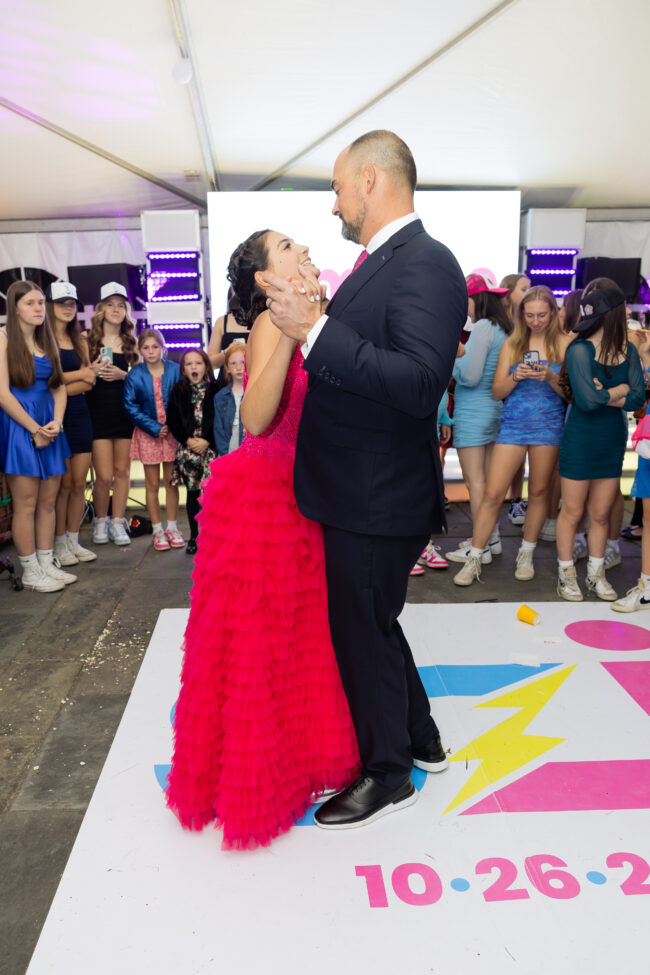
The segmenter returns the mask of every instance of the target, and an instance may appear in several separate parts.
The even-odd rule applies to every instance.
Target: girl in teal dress
[[[644,404],[645,392],[643,373],[637,350],[627,342],[625,295],[616,287],[602,287],[594,289],[588,285],[581,301],[582,317],[572,330],[579,336],[566,352],[566,368],[573,399],[563,433],[560,455],[560,475],[562,488],[562,507],[557,521],[558,573],[557,593],[568,601],[581,601],[583,596],[577,581],[573,555],[576,528],[586,508],[590,521],[588,538],[589,556],[586,581],[588,589],[601,599],[614,602],[618,596],[605,577],[604,559],[610,512],[618,491],[627,439],[627,412],[638,409]]]

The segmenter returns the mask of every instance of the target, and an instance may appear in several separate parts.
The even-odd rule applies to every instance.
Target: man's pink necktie
[[[366,259],[369,255],[365,248],[359,255],[352,269],[352,273],[357,270]]]

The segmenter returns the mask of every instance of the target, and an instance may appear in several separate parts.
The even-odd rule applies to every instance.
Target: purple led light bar
[[[166,271],[157,271],[149,273],[148,277],[151,278],[194,278],[199,277],[199,272],[188,272]]]
[[[202,342],[197,342],[189,341],[187,342],[167,342],[166,344],[168,348],[202,348]]]
[[[185,330],[198,329],[202,328],[202,323],[194,322],[189,323],[179,323],[159,324],[155,327],[162,331],[171,330]]]
[[[561,269],[540,267],[542,268],[529,268],[527,273],[530,274],[560,275],[571,275],[575,274],[575,269],[569,268]]]
[[[576,249],[533,249],[528,251],[529,254],[536,255],[576,255],[579,251]]]
[[[161,297],[152,297],[150,302],[162,302],[183,301],[200,300],[200,294],[187,294],[185,295],[173,295]]]
[[[197,251],[188,252],[182,251],[184,252],[162,252],[148,253],[147,256],[149,260],[157,260],[171,258],[195,258],[199,256]]]

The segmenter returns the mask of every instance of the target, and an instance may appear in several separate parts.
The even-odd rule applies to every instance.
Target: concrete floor
[[[4,575],[0,576],[0,940],[0,975],[23,975],[115,733],[160,609],[188,606],[192,559],[182,550],[156,554],[146,536],[121,549],[109,544],[98,548],[98,561],[76,567],[79,581],[58,594],[14,593]],[[501,518],[504,553],[484,569],[481,583],[464,589],[453,586],[453,564],[445,571],[430,571],[409,581],[409,601],[429,603],[503,601],[534,603],[555,599],[555,545],[541,541],[535,555],[536,577],[527,584],[513,578],[514,561],[522,531],[508,523],[505,506]],[[444,554],[470,534],[470,517],[461,484],[450,488],[449,537],[439,540]],[[621,595],[635,583],[640,571],[640,544],[622,540],[623,565],[609,572],[609,579]],[[15,556],[10,544],[0,547],[0,556]],[[88,545],[91,530],[84,525],[80,541]],[[584,576],[584,562],[579,563],[579,576]]]

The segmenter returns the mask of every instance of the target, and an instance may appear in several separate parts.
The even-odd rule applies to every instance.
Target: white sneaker
[[[129,545],[131,543],[131,539],[126,530],[125,524],[126,520],[123,518],[118,519],[111,519],[108,525],[108,538],[119,546]]]
[[[70,566],[78,564],[79,560],[69,548],[67,542],[67,538],[60,544],[55,541],[54,548],[54,556],[61,566]]]
[[[588,546],[586,542],[581,539],[576,541],[574,547],[573,558],[574,562],[575,562],[588,556]]]
[[[68,549],[76,558],[80,562],[90,562],[97,559],[97,554],[92,551],[85,548],[68,536],[67,539],[67,545]]]
[[[472,539],[467,539],[460,544],[458,549],[452,552],[446,552],[446,559],[455,562],[466,562],[469,556],[469,553],[472,547]],[[489,543],[482,553],[481,561],[483,565],[492,563],[492,552]]]
[[[558,567],[558,573],[557,592],[560,597],[568,601],[583,601],[583,595],[578,584],[575,564],[565,568]]]
[[[502,545],[500,536],[497,532],[496,537],[488,539],[487,546],[492,556],[502,554]]]
[[[528,581],[534,578],[535,572],[533,562],[533,550],[520,548],[516,558],[515,579],[522,581]]]
[[[555,542],[556,540],[556,519],[552,519],[546,518],[539,535],[540,540]]]
[[[629,590],[625,596],[612,604],[612,610],[623,613],[629,613],[645,609],[650,609],[650,593],[646,592],[641,578],[635,587]]]
[[[586,584],[588,589],[592,592],[599,598],[606,601],[613,601],[618,599],[616,592],[606,578],[604,565],[602,565],[594,572],[587,571]]]
[[[51,592],[63,590],[66,587],[63,581],[55,579],[46,573],[38,561],[24,569],[22,576],[22,581],[24,589],[28,589],[39,592]]]
[[[469,586],[475,581],[480,581],[481,568],[483,561],[482,557],[474,555],[468,555],[464,565],[458,573],[453,577],[453,583],[459,586]]]
[[[93,544],[103,544],[108,543],[109,539],[108,533],[107,522],[107,518],[95,518],[93,521]]]
[[[606,571],[621,564],[621,557],[620,552],[617,548],[607,545],[606,548],[604,558],[604,567]]]
[[[60,568],[60,564],[57,559],[47,562],[39,558],[38,560],[44,572],[51,578],[68,585],[78,581],[78,576],[64,571]]]

